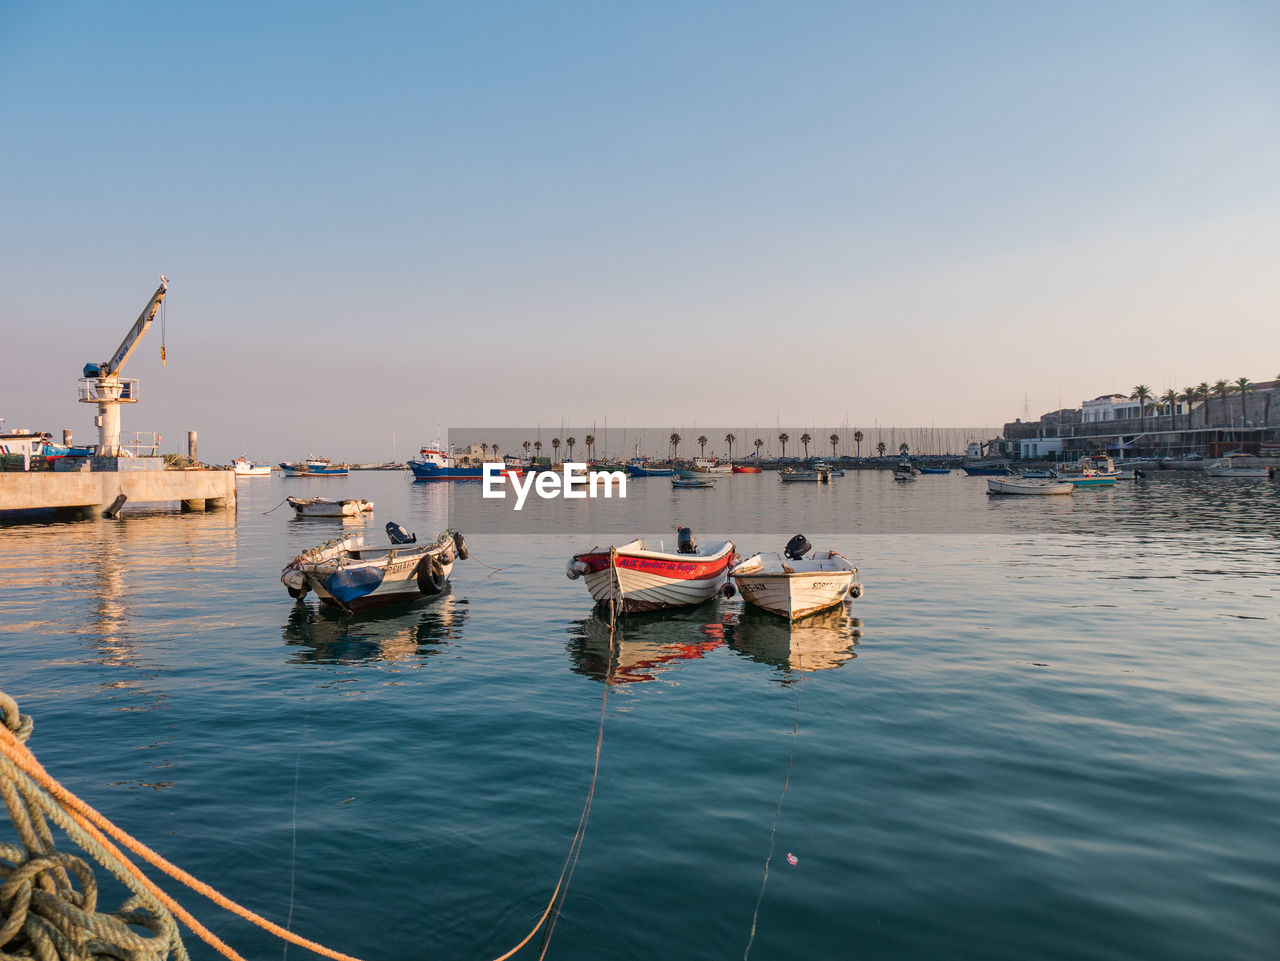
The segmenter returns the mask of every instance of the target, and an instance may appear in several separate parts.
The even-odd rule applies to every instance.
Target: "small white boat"
[[[893,480],[898,481],[907,482],[915,480],[921,473],[919,469],[908,463],[900,463],[893,468]]]
[[[1063,482],[1035,479],[987,477],[988,494],[1007,495],[1069,495],[1073,493],[1076,485],[1068,480]]]
[[[254,463],[249,460],[246,455],[242,455],[238,458],[232,461],[232,468],[237,477],[254,476],[269,476],[272,470],[270,463]]]
[[[567,565],[566,574],[570,579],[585,578],[587,588],[595,601],[607,605],[615,601],[618,613],[659,610],[700,604],[714,597],[725,584],[734,555],[734,544],[730,541],[718,541],[699,546],[688,528],[680,528],[677,534],[677,553],[650,550],[642,539],[637,539],[618,547],[598,547],[574,555]]]
[[[330,459],[312,455],[304,461],[296,462],[282,462],[280,466],[285,477],[342,476],[348,476],[348,468],[344,465],[333,465]]]
[[[1271,468],[1264,466],[1256,466],[1245,463],[1253,459],[1248,455],[1237,453],[1230,453],[1216,460],[1204,464],[1203,469],[1206,475],[1213,477],[1254,478],[1266,478],[1270,476]]]
[[[812,465],[814,470],[820,472],[825,472],[832,477],[843,477],[845,474],[844,468],[834,467],[824,461],[817,461]]]
[[[361,499],[334,499],[318,497],[308,498],[300,498],[289,496],[287,501],[300,517],[346,517],[374,511],[374,502]]]
[[[807,482],[812,483],[825,482],[829,480],[829,475],[821,471],[789,468],[785,468],[779,472],[779,480],[786,483]]]
[[[730,571],[730,577],[746,602],[791,620],[803,617],[834,606],[862,595],[862,585],[856,581],[857,569],[842,555],[834,551],[805,558],[811,547],[802,534],[791,538],[783,555],[773,552],[759,553],[742,562]]]
[[[699,489],[714,488],[717,478],[711,477],[688,477],[672,476],[671,481],[673,489]]]
[[[420,544],[398,524],[387,523],[389,547],[367,548],[362,534],[349,534],[298,554],[282,571],[281,580],[290,596],[300,601],[313,589],[322,603],[349,612],[358,612],[390,604],[407,602],[438,595],[445,590],[455,558],[466,559],[468,555],[462,534],[445,530],[432,544]]]

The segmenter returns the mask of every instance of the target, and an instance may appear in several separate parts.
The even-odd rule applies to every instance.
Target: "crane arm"
[[[167,279],[161,274],[161,283],[142,312],[109,361],[101,369],[101,375],[110,376],[119,372],[151,324],[167,292]]]

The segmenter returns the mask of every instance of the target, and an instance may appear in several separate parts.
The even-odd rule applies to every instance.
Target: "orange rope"
[[[353,956],[338,952],[295,934],[245,908],[166,860],[160,855],[116,826],[50,776],[30,751],[4,726],[0,724],[0,750],[43,788],[96,840],[123,864],[167,908],[203,940],[229,959],[244,961],[242,957],[208,930],[136,867],[103,835],[104,831],[153,865],[225,909],[292,943],[337,961],[361,961]]]
[[[126,857],[108,838],[107,834],[157,868],[218,905],[284,940],[336,961],[362,961],[357,957],[334,950],[296,934],[242,906],[175,865],[127,833],[62,785],[46,771],[33,754],[4,724],[0,724],[0,752],[48,793],[70,817],[112,856],[175,916],[189,927],[199,938],[232,961],[244,961],[243,957],[206,928]],[[493,961],[507,961],[529,942],[545,923],[557,904],[581,844],[599,769],[608,681],[602,702],[601,726],[596,745],[591,789],[566,861],[546,909],[528,934],[518,944]]]

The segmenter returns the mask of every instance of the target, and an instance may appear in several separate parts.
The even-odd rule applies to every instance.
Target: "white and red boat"
[[[732,541],[718,541],[699,546],[687,528],[681,528],[677,535],[678,547],[675,553],[649,549],[643,540],[637,539],[618,547],[599,547],[573,555],[565,571],[570,579],[585,578],[587,588],[596,602],[607,605],[615,601],[617,613],[661,610],[700,604],[714,597],[725,585],[735,555]]]

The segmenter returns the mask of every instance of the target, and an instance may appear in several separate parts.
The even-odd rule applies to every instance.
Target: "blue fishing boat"
[[[318,457],[313,455],[304,461],[298,462],[281,462],[280,466],[285,477],[343,476],[348,476],[348,468],[344,465],[335,465],[331,463],[330,459]]]
[[[947,475],[951,473],[950,468],[932,467],[919,467],[918,469],[921,474],[942,475]]]
[[[962,465],[962,468],[968,476],[1008,476],[1013,473],[1008,463],[976,463]]]
[[[636,477],[668,477],[673,476],[674,472],[672,468],[664,467],[650,466],[650,462],[642,458],[634,458],[626,463],[626,471],[629,476]]]
[[[483,477],[483,467],[479,464],[460,463],[456,455],[437,441],[423,446],[416,458],[410,459],[407,463],[416,481],[480,481]],[[525,471],[510,458],[505,458],[504,463],[503,474],[515,477],[521,476]]]

